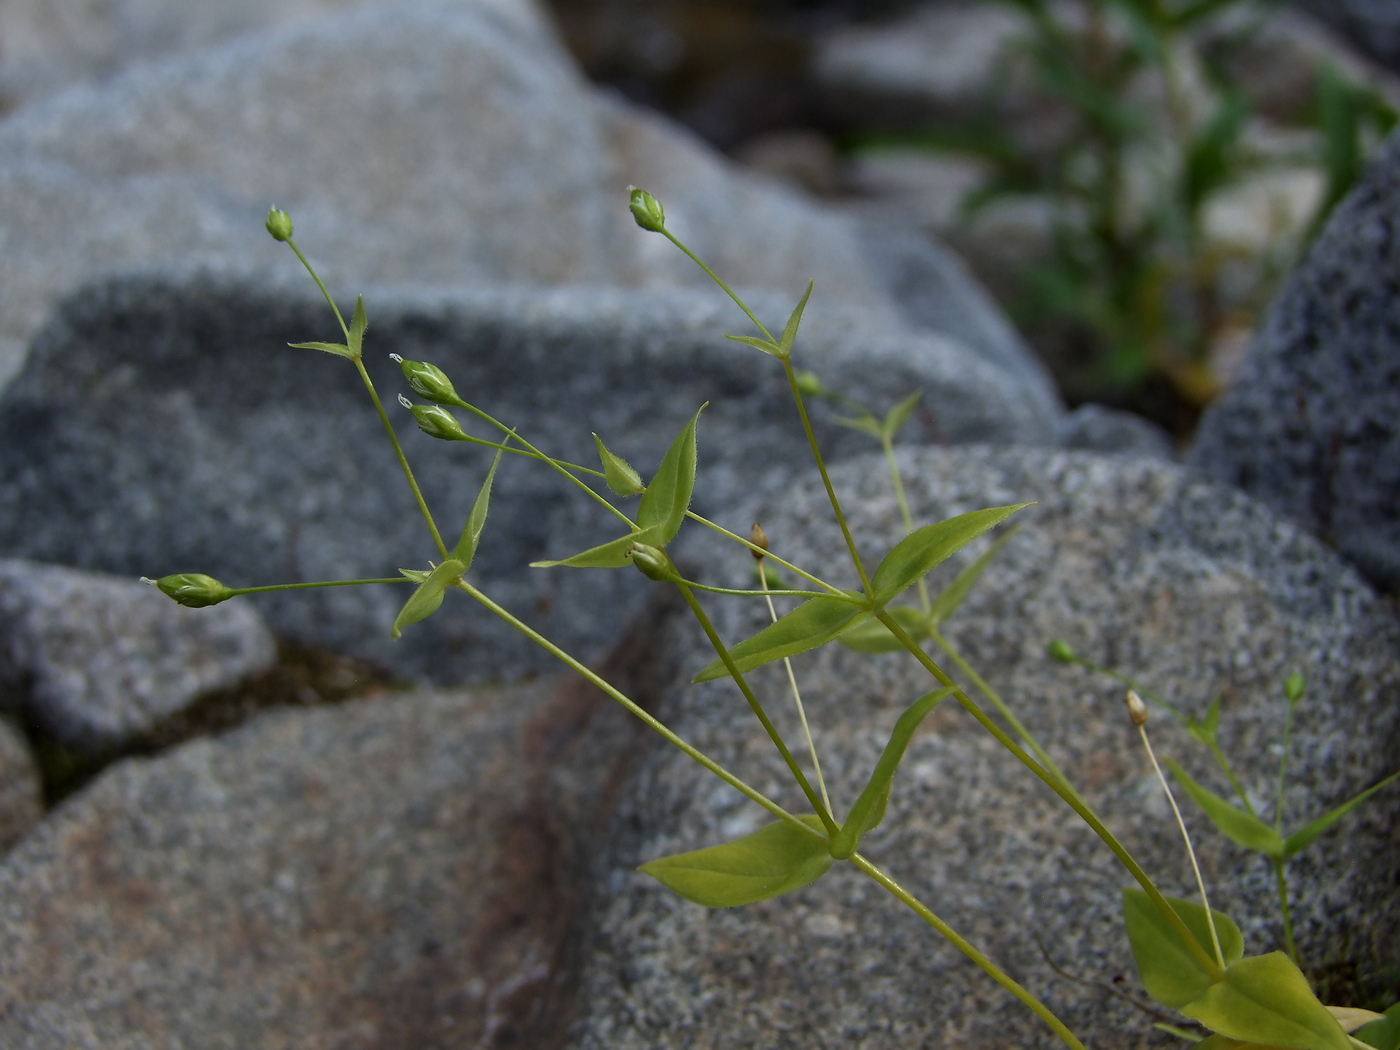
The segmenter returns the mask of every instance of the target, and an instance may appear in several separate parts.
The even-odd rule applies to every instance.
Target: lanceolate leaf
[[[885,814],[894,776],[915,730],[921,722],[941,700],[953,691],[950,686],[927,694],[908,708],[899,719],[869,781],[849,813],[847,819],[831,842],[830,855],[837,860],[849,859],[857,850],[861,836],[879,825]]]
[[[972,512],[922,527],[909,535],[891,550],[877,568],[872,581],[877,605],[890,600],[952,554],[1029,503]]]
[[[1386,1009],[1383,1019],[1369,1023],[1356,1031],[1356,1038],[1379,1050],[1400,1050],[1400,1002]]]
[[[679,530],[689,506],[694,486],[696,466],[696,428],[703,405],[673,441],[655,475],[646,489],[637,511],[637,524],[644,531],[651,531],[658,539],[644,541],[662,548],[673,539]]]
[[[735,907],[767,899],[806,886],[822,876],[833,865],[824,839],[806,834],[781,820],[737,840],[722,845],[650,861],[639,868],[685,899],[706,907]],[[803,817],[803,821],[821,831],[822,825],[815,815]]]
[[[740,671],[745,672],[757,666],[818,647],[836,637],[855,620],[869,612],[863,605],[831,597],[811,598],[755,635],[732,647],[729,653]],[[720,678],[728,673],[724,663],[717,659],[705,668],[693,681],[702,682]],[[860,598],[855,592],[846,592],[853,597]]]
[[[465,571],[471,564],[478,546],[488,513],[490,495],[495,473],[504,451],[504,446],[496,452],[482,486],[474,503],[464,530],[453,553],[453,557],[462,563]]]
[[[773,356],[782,356],[780,347],[770,341],[754,337],[740,336],[725,333],[725,338],[751,346]]]
[[[288,347],[319,350],[351,359],[356,356],[345,344],[334,344],[322,342],[304,342],[302,343],[289,343]]]
[[[853,650],[868,653],[878,653],[902,650],[903,646],[881,621],[872,617],[864,622],[856,621],[837,638],[841,644]],[[928,620],[921,610],[906,606],[899,606],[887,610],[892,616],[917,642],[928,635]]]
[[[1330,827],[1371,795],[1383,788],[1400,776],[1400,770],[1373,786],[1292,834],[1283,843],[1283,857],[1290,857],[1299,852]]]
[[[1144,987],[1155,1001],[1177,1010],[1204,995],[1212,986],[1211,975],[1146,893],[1136,888],[1123,891],[1124,917],[1134,958]],[[1199,904],[1183,899],[1167,898],[1168,903],[1210,958],[1214,952],[1204,908]],[[1227,966],[1242,957],[1243,940],[1237,926],[1222,912],[1212,909],[1216,929]]]
[[[1020,526],[1013,526],[997,539],[985,553],[973,563],[962,570],[933,602],[931,608],[930,619],[935,626],[939,625],[955,612],[1000,549],[1018,530]]]
[[[594,433],[595,442],[608,487],[618,495],[631,496],[643,493],[646,489],[637,471],[625,460],[608,450],[599,435]]]
[[[804,311],[813,289],[814,281],[810,281],[806,290],[787,321],[781,338],[778,356],[785,358],[790,356]]]
[[[657,534],[653,529],[630,534],[564,559],[531,563],[531,567],[541,568],[558,566],[573,567],[610,568],[624,567],[631,563],[631,549],[634,544],[639,543],[657,546]]]
[[[1255,816],[1235,807],[1196,782],[1173,759],[1167,758],[1163,760],[1178,781],[1216,827],[1233,841],[1240,845],[1276,858],[1284,857],[1285,843],[1277,831]]]
[[[859,417],[834,417],[833,421],[838,425],[866,433],[878,439],[881,435],[881,425],[872,415],[866,415]]]
[[[908,420],[922,395],[921,390],[914,393],[892,408],[887,413],[881,427],[883,437],[892,440]]]
[[[1238,960],[1227,967],[1224,981],[1212,985],[1201,997],[1179,1007],[1182,1013],[1225,1037],[1307,1050],[1350,1050],[1351,1044],[1338,1022],[1317,999],[1301,971],[1283,952],[1277,952]]]
[[[362,353],[363,336],[368,326],[362,296],[357,296],[357,301],[349,331],[348,346],[351,356],[359,358]]]
[[[403,628],[427,618],[441,605],[446,588],[459,580],[466,567],[462,562],[450,558],[435,568],[412,594],[400,611],[394,622],[391,632],[393,638],[399,638]]]

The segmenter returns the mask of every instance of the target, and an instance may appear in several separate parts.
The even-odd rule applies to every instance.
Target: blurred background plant
[[[1263,310],[1285,273],[1396,120],[1397,82],[1380,63],[1293,5],[1255,0],[590,0],[553,0],[566,35],[589,75],[678,118],[740,161],[825,197],[863,217],[892,212],[952,244],[1000,299],[1050,367],[1070,404],[1096,401],[1146,414],[1185,442],[1201,410],[1231,379]]]

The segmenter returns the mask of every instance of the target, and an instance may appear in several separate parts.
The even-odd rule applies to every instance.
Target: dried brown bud
[[[764,552],[769,551],[769,543],[767,535],[765,531],[759,523],[755,522],[751,527],[750,541],[754,546],[759,548]],[[751,549],[751,553],[755,559],[761,560],[764,555]]]
[[[1148,721],[1149,713],[1145,703],[1135,690],[1129,689],[1126,693],[1125,700],[1131,720],[1135,726],[1142,726]]]

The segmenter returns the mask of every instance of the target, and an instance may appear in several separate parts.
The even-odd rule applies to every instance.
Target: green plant
[[[199,608],[243,594],[279,589],[406,582],[415,585],[391,626],[395,636],[435,613],[450,590],[467,595],[614,699],[663,738],[774,817],[776,821],[741,839],[651,861],[641,869],[688,900],[710,907],[730,907],[774,897],[818,880],[837,863],[849,863],[908,907],[1038,1017],[1070,1048],[1083,1045],[1045,1005],[859,850],[863,836],[882,822],[901,759],[917,726],[945,699],[957,703],[1101,837],[1135,881],[1129,927],[1150,991],[1169,1006],[1177,1003],[1216,1032],[1234,1035],[1254,1024],[1268,1034],[1294,1023],[1305,1033],[1287,1045],[1317,1050],[1348,1047],[1346,1037],[1287,956],[1246,957],[1223,917],[1226,936],[1210,938],[1194,903],[1167,899],[995,693],[951,648],[938,630],[985,567],[987,554],[934,599],[924,584],[927,574],[957,551],[1000,525],[1027,504],[984,509],[915,527],[893,466],[893,438],[915,403],[911,397],[878,422],[864,410],[849,423],[878,437],[890,462],[908,533],[869,570],[855,542],[810,425],[804,390],[813,391],[813,377],[797,372],[792,357],[811,285],[775,337],[725,283],[669,231],[659,201],[634,189],[630,209],[640,227],[664,236],[702,268],[753,323],[758,335],[728,337],[772,357],[785,377],[801,427],[861,588],[846,591],[772,552],[760,527],[746,540],[689,510],[695,484],[700,407],[662,454],[648,482],[594,434],[601,470],[554,458],[505,423],[460,396],[448,376],[430,363],[399,360],[408,388],[428,404],[401,399],[423,432],[436,439],[479,443],[496,450],[460,536],[447,547],[362,361],[368,321],[360,298],[349,325],[293,240],[291,218],[274,208],[267,220],[268,231],[297,254],[330,305],[346,341],[290,344],[346,359],[355,368],[388,435],[437,555],[423,568],[401,570],[403,580],[348,580],[233,588],[202,574],[176,574],[152,582],[176,601]],[[493,480],[506,455],[528,459],[555,473],[617,518],[619,536],[584,551],[537,564],[541,568],[627,568],[676,589],[715,649],[716,658],[695,680],[731,679],[783,761],[808,811],[792,812],[699,751],[590,668],[493,600],[468,578],[489,514]],[[815,787],[747,681],[746,672],[840,639],[866,650],[899,647],[928,672],[932,687],[903,712],[864,787],[840,821],[826,789],[810,732],[807,741]],[[759,558],[760,588],[709,587],[683,577],[666,550],[687,521],[715,530]],[[702,591],[768,601],[771,624],[733,646],[720,638],[700,599]],[[1020,743],[943,670],[921,643],[934,640],[1016,730]],[[771,560],[804,583],[794,588],[771,587],[765,568]],[[490,439],[469,434],[452,410],[457,409],[489,428]],[[773,594],[804,599],[783,617],[770,605]],[[912,589],[921,596],[918,606],[896,604]],[[640,496],[630,516],[615,499]],[[789,664],[789,681],[800,712],[800,694]],[[1158,974],[1173,991],[1162,999]]]

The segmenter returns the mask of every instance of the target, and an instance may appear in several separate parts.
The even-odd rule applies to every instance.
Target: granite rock
[[[255,607],[237,602],[202,611],[183,608],[132,576],[123,578],[60,566],[9,559],[0,561],[0,705],[65,744],[93,754],[110,751],[184,708],[202,694],[228,686],[267,669],[276,661],[276,644]]]
[[[1022,500],[1039,500],[946,629],[948,640],[997,688],[1167,893],[1190,897],[1194,882],[1166,805],[1123,709],[1121,685],[1047,660],[1045,643],[1060,635],[1086,656],[1130,672],[1194,715],[1223,690],[1222,742],[1251,794],[1267,811],[1277,770],[1284,674],[1297,667],[1310,681],[1296,720],[1284,827],[1294,827],[1393,771],[1400,738],[1400,626],[1392,610],[1335,554],[1255,501],[1168,464],[1079,453],[964,448],[909,450],[899,461],[917,521]],[[588,944],[571,1047],[838,1048],[1061,1046],[1049,1030],[883,891],[846,866],[792,895],[741,909],[708,911],[681,900],[633,869],[642,861],[735,838],[763,824],[766,815],[682,756],[658,746],[640,766],[607,836],[612,847],[597,881],[609,891]],[[1090,1045],[1137,1048],[1173,1046],[1143,1015],[1104,991],[1057,977],[1050,965],[1097,984],[1138,984],[1119,916],[1119,891],[1132,882],[1100,842],[961,709],[946,701],[914,739],[895,783],[887,819],[861,849],[1054,1009]],[[1392,832],[1400,813],[1400,792],[1389,789],[1289,865],[1295,920],[1304,961],[1316,974],[1349,961],[1374,968],[1400,930],[1400,846]],[[929,687],[929,677],[899,654],[869,657],[834,648],[793,659],[828,783],[840,809],[862,786],[902,708]],[[795,812],[803,803],[736,689],[723,683],[671,687],[658,714],[690,741]],[[1215,905],[1239,920],[1249,952],[1272,951],[1282,940],[1269,865],[1231,845],[1190,810],[1186,813]],[[821,486],[806,483],[754,509],[778,553],[853,585]],[[859,546],[874,556],[900,538],[899,516],[880,462],[852,460],[833,472]],[[1159,710],[1150,724],[1155,745],[1213,788],[1229,793],[1207,753]],[[771,664],[750,677],[795,752],[805,752],[781,668]],[[767,622],[752,605],[708,601],[721,636],[737,641]],[[697,630],[676,630],[681,684],[712,658]],[[731,550],[711,582],[737,583],[752,570]],[[982,551],[979,543],[937,572],[935,586]]]
[[[1394,239],[1394,212],[1400,196],[1400,136],[1392,136],[1355,189],[1338,209],[1275,300],[1234,382],[1204,415],[1188,462],[1207,475],[1235,485],[1299,522],[1343,553],[1380,587],[1393,590],[1400,586],[1400,334],[1400,309],[1393,291],[1400,271],[1400,251]]]
[[[1077,407],[1064,418],[1059,429],[1059,445],[1064,448],[1120,455],[1141,456],[1164,460],[1174,460],[1175,452],[1170,435],[1159,425],[1141,416],[1095,403],[1087,403]]]
[[[0,719],[0,857],[24,836],[40,819],[43,813],[42,785],[39,770],[27,743],[19,731],[7,721]]]
[[[1400,14],[1391,0],[1302,0],[1301,6],[1346,35],[1361,49],[1385,64],[1393,71],[1400,72]]]
[[[334,322],[308,281],[288,287],[168,274],[114,280],[80,292],[40,340],[22,375],[0,401],[0,548],[20,556],[132,576],[203,571],[232,586],[392,576],[437,557],[355,370],[327,354],[286,348],[287,341],[330,337]],[[367,289],[367,361],[442,528],[454,540],[482,480],[487,452],[422,436],[393,398],[407,388],[388,354],[438,363],[466,395],[554,454],[593,465],[592,430],[649,475],[670,441],[701,404],[699,512],[719,512],[753,489],[781,485],[806,454],[785,384],[772,358],[721,338],[724,331],[742,331],[743,318],[719,292],[483,289],[439,294]],[[907,440],[1052,442],[1055,418],[1035,387],[937,335],[884,326],[878,315],[827,304],[817,294],[803,327],[797,353],[832,386],[881,407],[920,387],[933,422],[908,427]],[[583,656],[595,654],[613,642],[646,591],[640,574],[529,569],[528,562],[571,554],[615,536],[611,515],[544,469],[510,458],[501,468],[476,573],[498,599]],[[455,602],[395,644],[387,633],[406,588],[381,586],[251,597],[279,634],[365,657],[411,677],[446,681],[520,674],[549,664],[548,656],[485,613]],[[869,439],[826,423],[821,436],[834,457],[866,450]],[[791,303],[770,296],[753,300],[761,315],[781,325]]]

